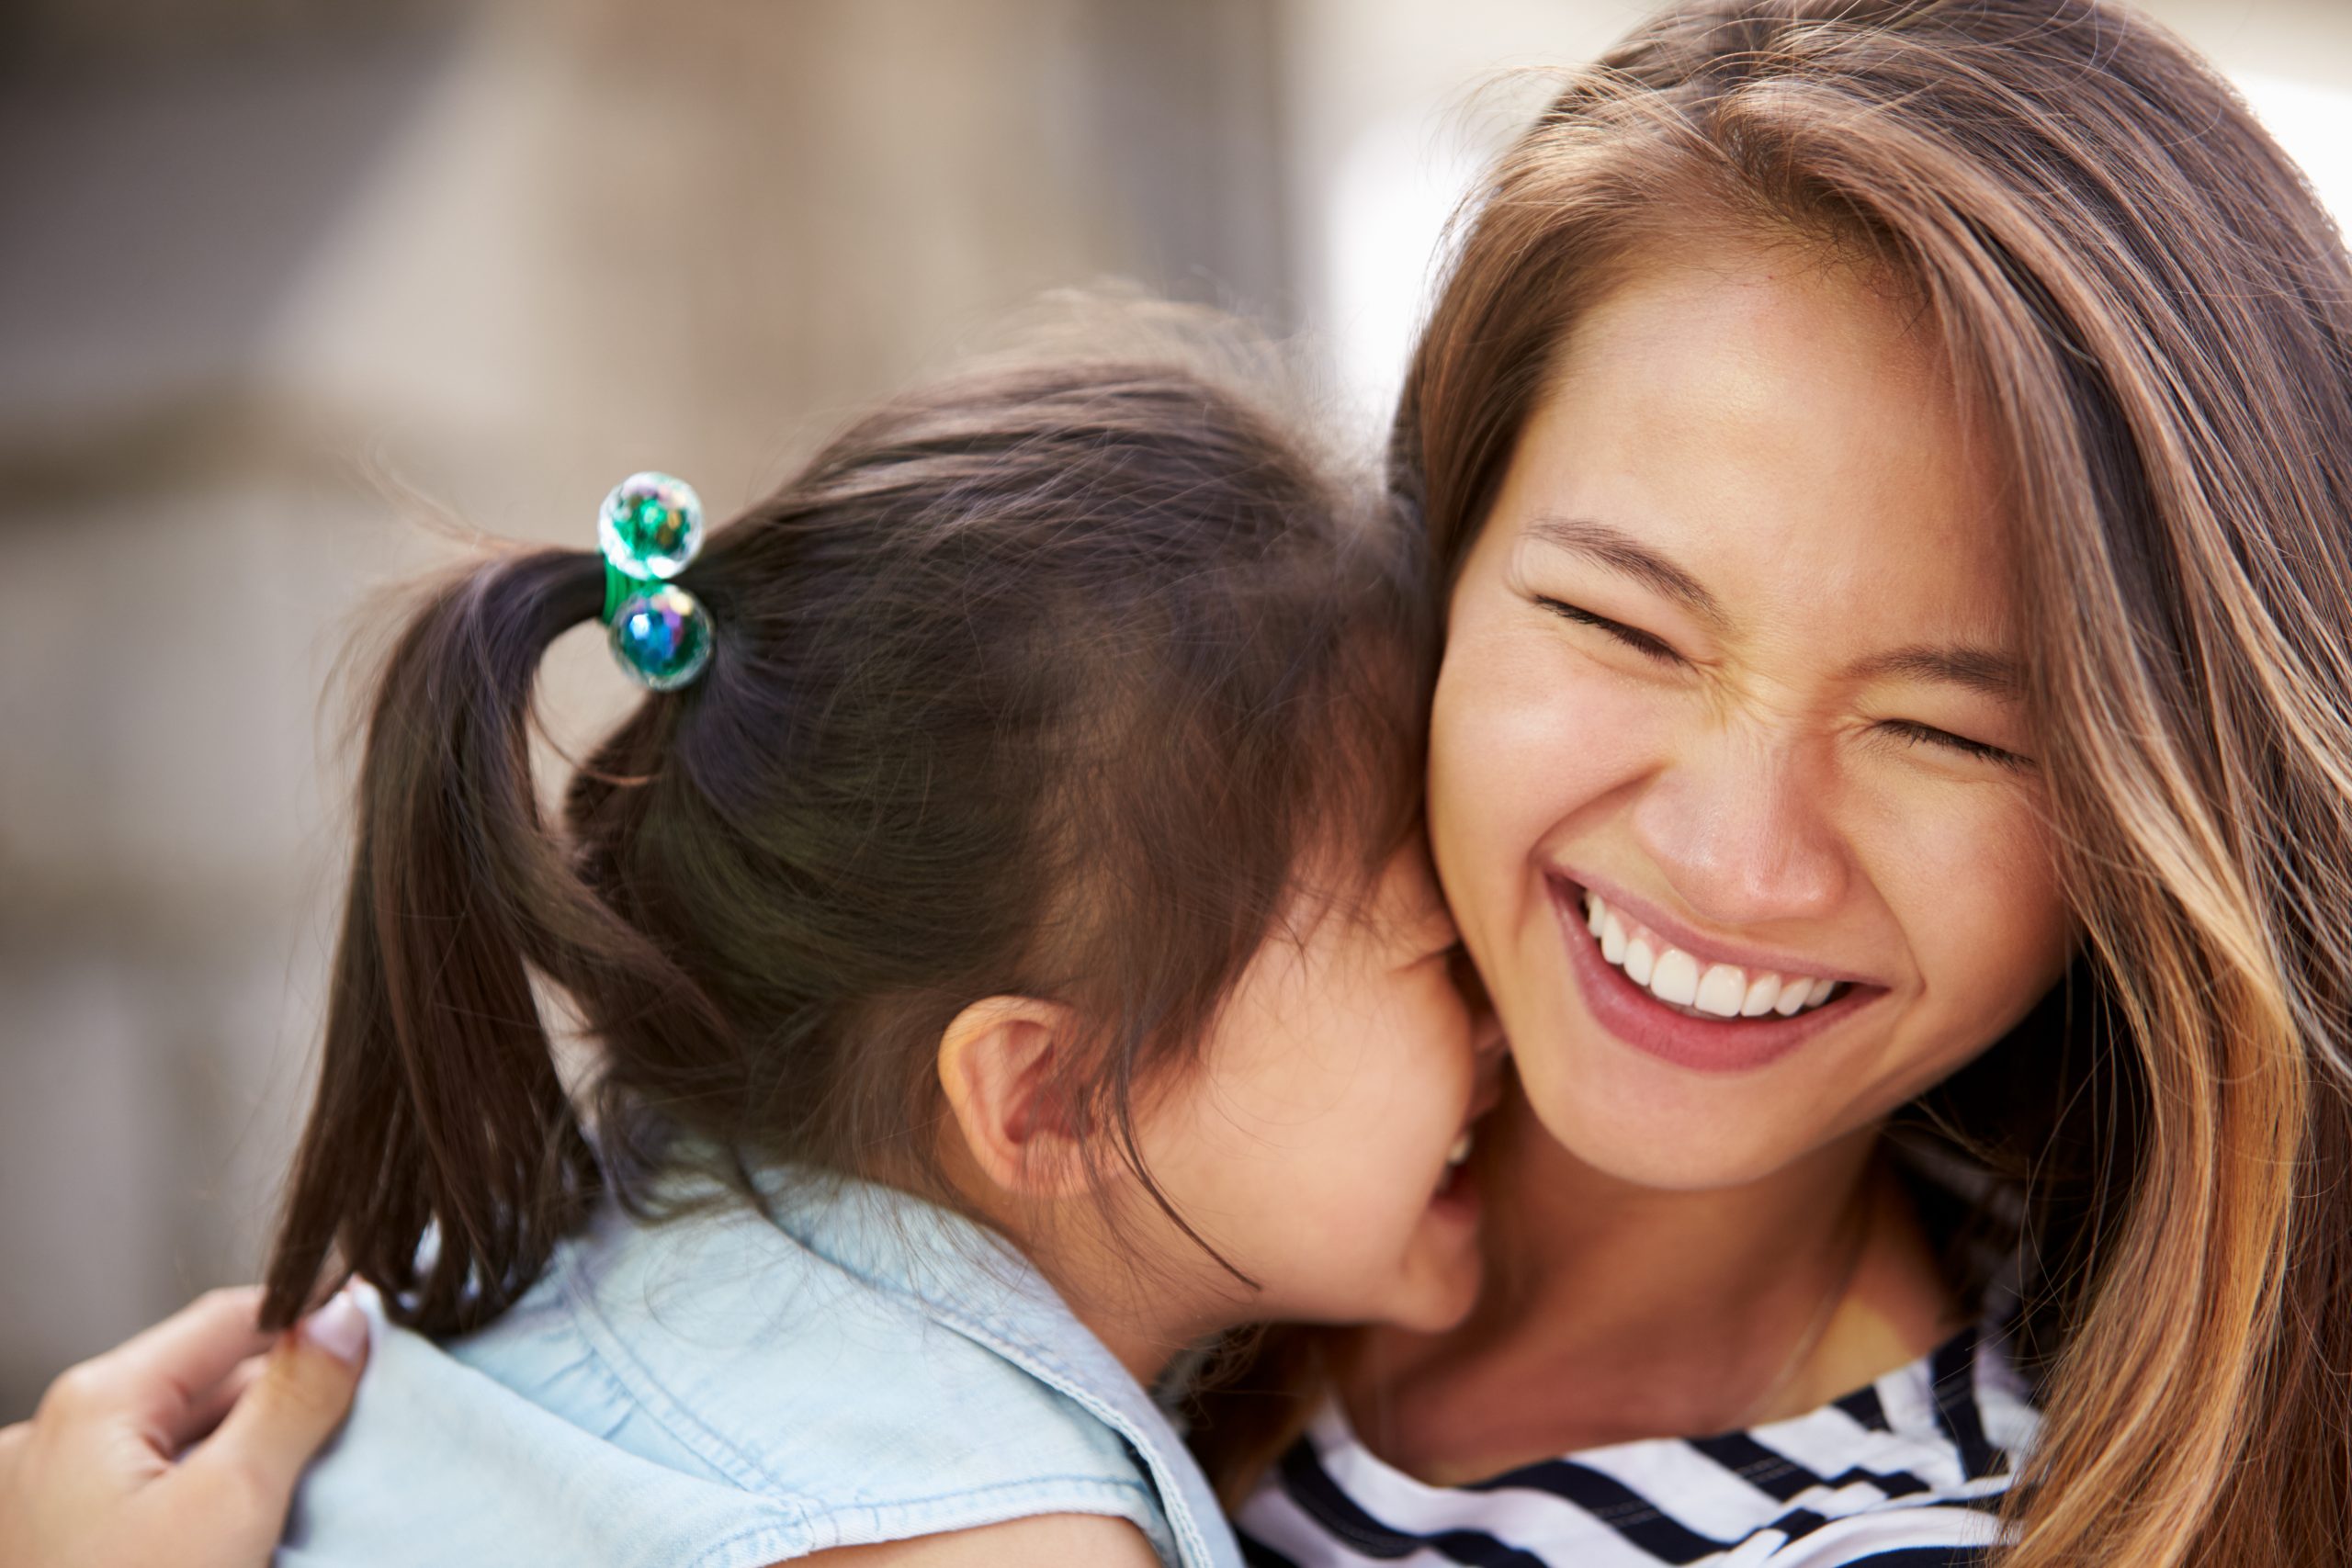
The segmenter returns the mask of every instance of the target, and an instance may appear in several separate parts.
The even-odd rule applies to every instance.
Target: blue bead
[[[627,599],[616,611],[608,633],[608,643],[622,669],[641,684],[659,693],[673,690],[692,682],[709,662],[714,640],[711,618],[692,593],[673,584],[666,584]]]

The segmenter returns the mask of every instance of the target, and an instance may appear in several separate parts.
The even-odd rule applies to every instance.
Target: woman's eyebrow
[[[1857,681],[1894,678],[1952,683],[1998,698],[2016,700],[2025,695],[2025,682],[2021,666],[2012,657],[1980,647],[1917,645],[1891,650],[1860,661],[1849,673]]]
[[[1597,564],[1634,580],[1684,606],[1712,627],[1722,628],[1727,621],[1719,603],[1690,572],[1634,537],[1609,525],[1592,519],[1545,513],[1534,516],[1527,525],[1526,536],[1585,557]]]
[[[1618,528],[1594,519],[1542,513],[1527,524],[1527,536],[1581,556],[1607,569],[1634,580],[1684,606],[1714,628],[1722,628],[1728,620],[1718,601],[1690,572],[1647,545]],[[1915,645],[1875,655],[1856,664],[1849,674],[1857,681],[1895,678],[1954,684],[2007,700],[2021,697],[2026,687],[2020,665],[2008,655],[1973,645]]]

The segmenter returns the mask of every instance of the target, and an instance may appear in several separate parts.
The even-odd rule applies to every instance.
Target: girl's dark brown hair
[[[375,690],[360,780],[357,837],[317,1090],[268,1274],[267,1320],[288,1323],[338,1269],[378,1283],[394,1317],[432,1332],[458,1331],[493,1318],[539,1275],[555,1243],[608,1188],[637,1201],[648,1175],[695,1149],[734,1179],[775,1161],[944,1190],[934,1162],[939,1033],[964,1005],[1002,992],[1060,999],[1090,1026],[1057,1090],[1101,1147],[1143,1172],[1133,1137],[1137,1097],[1185,1063],[1243,966],[1301,891],[1302,868],[1356,853],[1366,874],[1417,810],[1422,657],[1417,571],[1388,513],[1319,454],[1241,330],[1170,312],[1109,351],[997,363],[908,395],[854,423],[776,494],[720,529],[682,580],[711,612],[718,647],[696,685],[643,702],[571,780],[560,834],[540,821],[527,747],[535,673],[550,641],[601,609],[602,558],[585,551],[536,549],[479,563],[439,586],[399,638]],[[587,1122],[560,1079],[533,988],[537,974],[569,995],[596,1047]]]
[[[1916,299],[2008,482],[2027,663],[2061,865],[2087,943],[2067,990],[1939,1098],[1943,1127],[2016,1174],[2009,1240],[2027,1263],[2026,1325],[2047,1420],[2010,1498],[2009,1568],[2259,1568],[2346,1562],[2352,1533],[2352,265],[2308,186],[2222,80],[2144,17],[2099,0],[1704,0],[1665,12],[1571,82],[1504,155],[1458,226],[1449,275],[1413,361],[1394,437],[1396,482],[1425,521],[1440,594],[1476,534],[1577,315],[1646,254],[1744,241],[1819,245],[1880,272]],[[1997,1183],[1971,1219],[2001,1230]]]

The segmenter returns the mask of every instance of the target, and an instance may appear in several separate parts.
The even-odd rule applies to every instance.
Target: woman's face
[[[2058,976],[2073,940],[2041,814],[2036,746],[2019,694],[2009,557],[1998,477],[1968,450],[1956,403],[1908,305],[1849,271],[1788,248],[1649,261],[1585,315],[1563,349],[1555,388],[1532,416],[1457,584],[1434,709],[1430,804],[1437,863],[1467,947],[1489,984],[1534,1112],[1572,1153],[1611,1175],[1649,1186],[1702,1190],[1754,1180],[1877,1120],[1997,1039]]]

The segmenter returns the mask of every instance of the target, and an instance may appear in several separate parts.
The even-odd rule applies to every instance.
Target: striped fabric
[[[1252,1568],[1652,1568],[1665,1564],[1730,1568],[1976,1568],[1997,1538],[1997,1512],[2014,1456],[2030,1443],[2038,1422],[2021,1382],[1988,1339],[1973,1330],[1871,1384],[1812,1413],[1721,1437],[1625,1442],[1532,1464],[1476,1483],[1450,1488],[1427,1485],[1390,1467],[1360,1444],[1338,1406],[1327,1406],[1240,1512],[1237,1523]]]

